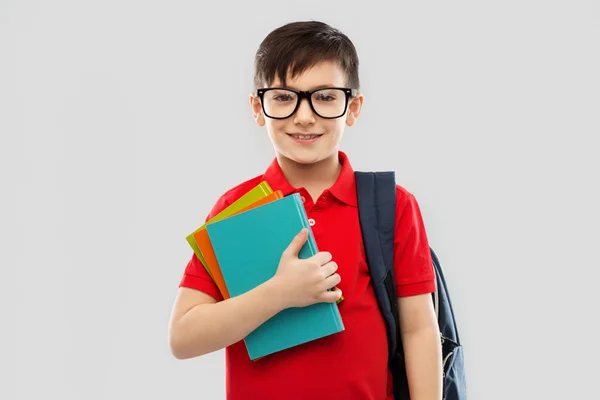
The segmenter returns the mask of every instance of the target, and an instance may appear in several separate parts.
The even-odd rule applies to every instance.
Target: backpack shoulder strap
[[[366,257],[373,287],[379,308],[386,324],[389,350],[389,366],[393,379],[394,399],[410,400],[410,396],[401,335],[400,334],[399,314],[394,275],[394,245],[396,194],[395,174],[391,172],[355,172],[359,216]],[[444,400],[465,400],[467,391],[462,350],[450,297],[440,262],[434,250],[430,247],[431,254],[436,277],[436,290],[433,294],[434,307],[437,314],[442,343],[443,369],[444,374],[443,395]]]
[[[379,172],[365,172],[355,171],[359,216],[364,246],[370,274],[378,305],[386,323],[389,352],[389,364],[394,382],[395,398],[409,399],[408,384],[404,361],[403,349],[400,336],[398,307],[394,273],[394,243],[396,199],[396,188],[395,173],[391,171]]]

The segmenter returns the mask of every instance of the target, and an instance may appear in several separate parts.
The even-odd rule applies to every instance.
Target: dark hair
[[[333,61],[338,63],[346,75],[346,84],[350,87],[358,90],[360,85],[358,73],[359,60],[354,45],[346,35],[325,23],[317,21],[302,21],[289,23],[278,28],[269,33],[260,45],[255,56],[254,84],[256,88],[270,85],[276,75],[285,87],[288,71],[293,78],[321,61]]]

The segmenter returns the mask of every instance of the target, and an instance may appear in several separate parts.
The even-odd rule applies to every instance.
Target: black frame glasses
[[[320,117],[326,119],[334,119],[342,117],[346,113],[350,98],[355,97],[358,89],[337,87],[324,87],[309,91],[302,91],[281,87],[276,87],[274,88],[266,88],[258,89],[256,93],[260,100],[263,112],[266,116],[272,119],[286,119],[295,114],[304,98],[306,98],[313,112]],[[342,91],[346,94],[344,108],[340,115],[329,117],[323,116],[316,111],[312,101],[312,95],[316,92],[324,90],[331,90],[333,89]],[[265,93],[272,90],[284,90],[292,92],[297,95],[297,101],[295,106],[291,113],[284,117],[275,117],[268,115],[265,109],[264,98]]]

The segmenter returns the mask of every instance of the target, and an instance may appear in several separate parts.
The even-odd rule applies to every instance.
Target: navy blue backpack
[[[359,215],[366,255],[372,282],[380,310],[386,322],[389,352],[389,365],[393,378],[394,394],[395,400],[408,400],[410,397],[405,365],[398,318],[398,306],[395,288],[393,261],[393,251],[396,199],[396,184],[394,172],[363,172],[355,171],[356,180]],[[432,299],[439,323],[443,362],[443,400],[466,400],[466,386],[463,351],[447,286],[439,260],[433,249],[430,247],[436,278],[436,292],[432,294]]]

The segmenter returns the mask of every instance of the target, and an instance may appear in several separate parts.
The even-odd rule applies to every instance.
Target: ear
[[[358,93],[355,97],[350,100],[346,117],[346,126],[350,126],[354,125],[360,114],[364,100],[364,97],[362,93]]]
[[[265,119],[262,110],[262,106],[258,97],[255,93],[251,93],[249,98],[251,110],[253,115],[253,117],[258,126],[264,126],[265,124]]]

